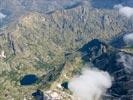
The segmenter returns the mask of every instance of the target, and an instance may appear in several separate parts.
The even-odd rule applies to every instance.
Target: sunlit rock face
[[[95,65],[93,66],[101,70],[106,71],[114,78],[112,86],[109,90],[108,88],[107,94],[110,96],[105,96],[105,100],[115,100],[115,98],[123,100],[131,100],[133,94],[132,92],[133,86],[132,88],[133,81],[132,83],[133,75],[133,55],[128,53],[122,52],[116,49],[110,49],[112,48],[106,49],[106,52],[102,52],[102,49],[100,48],[98,48],[98,46],[94,44],[93,43],[94,40],[87,44],[93,44],[93,47],[92,45],[88,45],[89,49],[87,48],[86,47],[87,53],[88,58],[92,58],[92,60],[91,62]],[[93,52],[91,51],[93,48],[97,48],[97,51],[93,50]],[[102,45],[104,44],[97,41],[97,43],[100,45]],[[98,53],[96,52],[100,52],[100,54]],[[104,45],[105,46],[107,47],[107,45]]]

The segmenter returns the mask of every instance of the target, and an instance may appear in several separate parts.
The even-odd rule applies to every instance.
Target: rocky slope
[[[128,53],[120,51],[116,49],[110,47],[104,43],[96,39],[94,40],[93,40],[87,44],[83,46],[80,50],[83,54],[84,53],[86,54],[81,58],[87,62],[92,62],[96,68],[109,72],[112,77],[114,78],[112,86],[108,91],[108,96],[105,96],[104,100],[119,100],[117,99],[124,100],[132,100],[133,96],[132,89],[133,89],[132,85],[133,71],[133,54]]]
[[[97,65],[102,65],[100,69],[109,71],[112,74],[125,67],[122,64],[120,69],[113,69],[112,64],[117,68],[118,66],[112,62],[116,62],[117,58],[121,58],[121,54],[129,58],[132,58],[132,54],[128,54],[112,48],[108,44],[113,41],[114,41],[117,35],[125,34],[133,31],[133,18],[129,19],[123,16],[119,15],[118,10],[113,9],[113,5],[121,3],[127,5],[131,5],[133,0],[128,1],[122,0],[104,0],[104,3],[101,3],[101,0],[86,0],[82,1],[78,0],[68,0],[70,1],[62,0],[56,0],[58,1],[50,0],[51,1],[43,0],[4,0],[0,0],[0,12],[6,15],[6,17],[0,20],[0,71],[0,99],[5,100],[15,98],[15,100],[19,100],[25,98],[33,98],[32,93],[37,89],[42,89],[42,92],[49,88],[52,90],[56,89],[58,84],[64,81],[68,81],[74,74],[80,73],[81,67],[84,63],[89,61],[93,63],[96,67],[100,67]],[[32,85],[27,87],[21,86],[20,81],[26,74],[35,74],[39,79],[36,83]],[[118,97],[118,98],[124,95],[130,95],[129,91],[126,91],[127,94],[121,94],[120,92],[126,90],[124,89],[118,91],[118,94],[112,86],[112,89],[108,91],[110,95]],[[67,100],[71,97],[70,95],[70,91],[66,91],[66,95],[68,93],[68,97],[63,97]],[[80,56],[80,51],[84,52],[85,49],[84,57]],[[127,74],[129,69],[124,69],[124,75]],[[129,78],[128,80],[124,80],[124,84],[128,84]],[[97,39],[100,39],[108,43],[106,44],[98,40]],[[94,40],[93,41],[86,44],[89,40]],[[105,59],[107,63],[102,64]],[[114,87],[116,86],[120,85],[114,83]],[[63,91],[61,90],[57,89],[59,93]],[[108,64],[109,68],[105,68]],[[89,51],[88,48],[92,48]],[[119,79],[119,76],[115,77]],[[92,39],[98,38],[95,40]],[[122,49],[126,51],[128,50]],[[120,73],[118,72],[116,75]],[[107,4],[108,6],[104,5]]]

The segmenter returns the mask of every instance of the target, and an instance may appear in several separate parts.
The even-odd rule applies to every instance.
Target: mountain
[[[133,33],[133,21],[132,16],[130,19],[126,17],[119,14],[118,10],[114,9],[114,5],[121,4],[132,7],[132,0],[69,0],[4,0],[0,0],[0,17],[0,26],[0,92],[0,99],[5,100],[14,98],[15,100],[26,99],[30,98],[34,99],[34,91],[40,91],[36,93],[43,94],[51,98],[51,94],[56,92],[60,96],[61,100],[69,100],[72,96],[70,90],[64,90],[60,89],[58,85],[64,82],[69,81],[76,74],[80,74],[82,67],[86,63],[91,63],[97,68],[101,70],[109,72],[112,76],[116,78],[113,83],[113,86],[106,92],[115,98],[122,98],[123,95],[133,95],[129,93],[131,87],[124,87],[123,89],[123,84],[130,85],[130,82],[132,74],[131,70],[121,63],[115,64],[119,57],[120,58],[124,57],[124,61],[129,58],[129,63],[132,67],[132,53],[132,47],[127,48],[123,40],[123,36],[128,33]],[[27,79],[28,75],[32,75],[36,77],[35,78],[34,82],[27,86],[21,84],[21,81]],[[122,75],[127,76],[127,80],[122,81],[122,83],[117,83],[119,77],[117,74],[121,74],[121,70],[122,68]],[[48,90],[52,90],[49,93]]]
[[[133,71],[133,54],[128,53],[120,51],[119,50],[114,48],[110,48],[109,45],[105,44],[105,43],[100,41],[100,40],[95,39],[86,44],[82,47],[80,51],[83,53],[87,54],[82,56],[83,60],[92,62],[96,68],[101,69],[101,70],[109,72],[112,77],[113,75],[114,80],[113,81],[112,87],[108,90],[108,96],[105,96],[104,100],[114,100],[118,99],[123,100],[132,100],[133,93],[132,92],[132,81],[133,75],[132,77]],[[90,58],[92,60],[89,60]],[[87,59],[88,57],[89,59]]]

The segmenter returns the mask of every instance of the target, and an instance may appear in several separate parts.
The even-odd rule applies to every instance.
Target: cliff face
[[[107,40],[109,40],[117,35],[117,34],[125,32],[132,32],[132,19],[127,19],[126,17],[120,16],[116,10],[112,8],[113,9],[103,9],[93,8],[93,6],[91,6],[91,3],[86,1],[79,5],[74,8],[68,9],[57,10],[47,13],[39,13],[32,11],[34,13],[26,13],[22,16],[18,18],[16,18],[14,23],[9,24],[9,26],[4,32],[5,35],[10,34],[10,35],[14,40],[20,37],[22,37],[22,39],[29,37],[29,38],[33,38],[32,34],[34,34],[34,38],[38,37],[39,38],[50,38],[52,42],[56,43],[54,44],[60,46],[66,50],[72,50],[80,48],[82,44],[86,43],[87,42],[92,39],[97,38]],[[1,30],[5,30],[2,27]],[[6,19],[5,17],[5,20],[3,19],[4,22]],[[37,34],[39,35],[37,37],[36,33]],[[5,36],[8,37],[10,37],[9,36]],[[10,16],[9,17],[11,20]]]
[[[133,54],[128,53],[117,50],[119,49],[112,48],[108,45],[103,42],[99,41],[101,40],[94,39],[83,46],[80,50],[81,51],[83,55],[82,58],[84,61],[93,63],[95,68],[97,68],[101,70],[106,71],[113,77],[113,83],[111,88],[109,90],[108,88],[107,95],[109,96],[105,96],[104,99],[107,100],[118,100],[116,99],[125,100],[132,100],[133,93],[132,92],[133,86],[132,88],[133,70]]]

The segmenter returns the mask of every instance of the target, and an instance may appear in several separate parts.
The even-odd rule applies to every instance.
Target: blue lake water
[[[25,75],[20,81],[20,84],[23,85],[33,85],[31,84],[37,83],[35,82],[39,79],[38,78],[36,75],[32,74],[27,74],[29,75]]]
[[[33,93],[32,94],[33,97],[35,97],[35,100],[44,100],[48,100],[44,95],[42,91],[40,90],[38,90]],[[45,98],[46,98],[47,99],[45,99]]]
[[[65,82],[60,85],[65,89],[68,89],[68,82]]]

